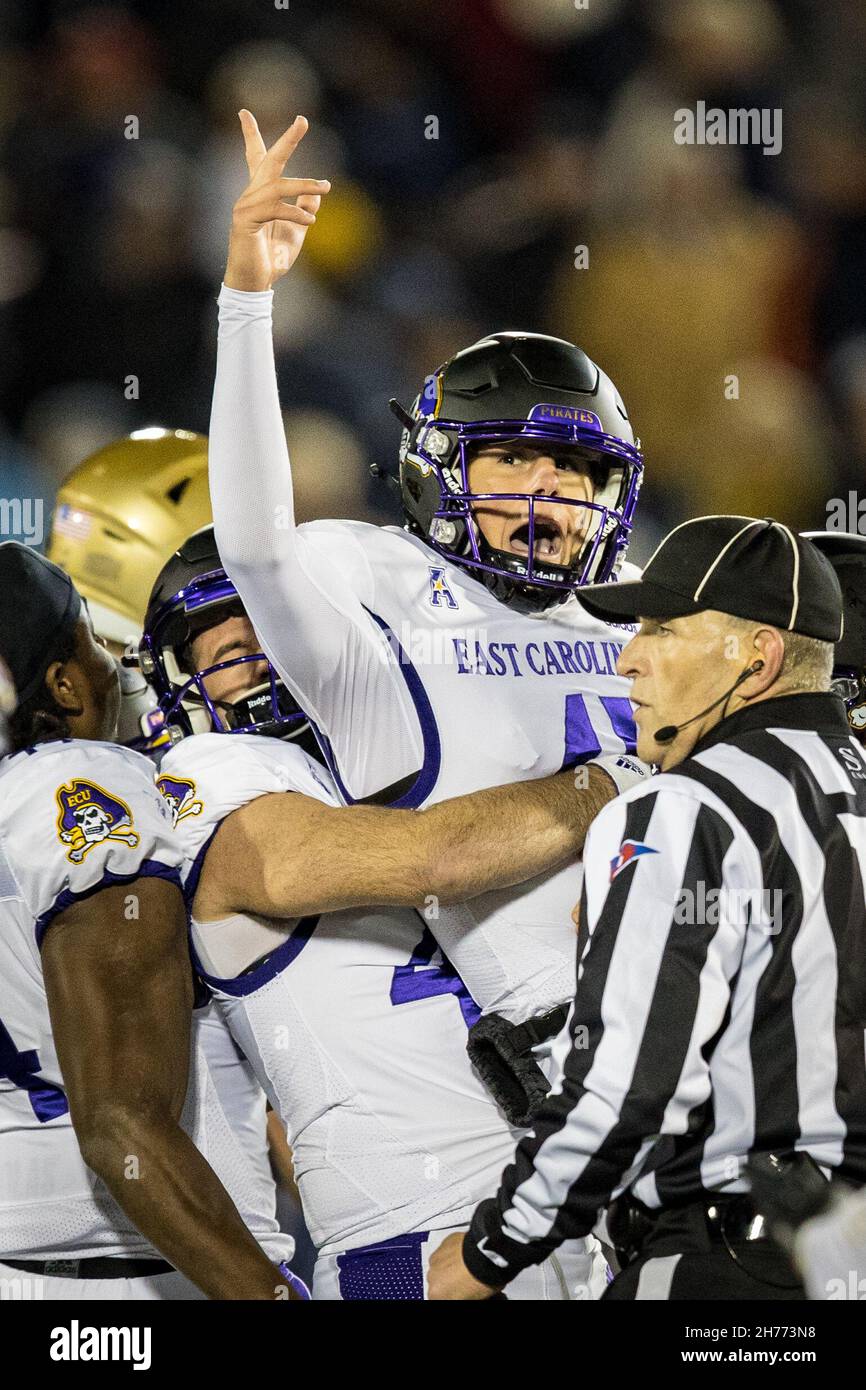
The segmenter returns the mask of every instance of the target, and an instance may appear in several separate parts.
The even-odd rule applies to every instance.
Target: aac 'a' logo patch
[[[139,842],[139,835],[134,831],[132,812],[126,803],[95,783],[75,778],[69,785],[63,785],[57,789],[56,798],[59,808],[57,828],[60,841],[69,846],[66,857],[73,864],[81,863],[89,851],[97,845],[113,840],[134,848]]]
[[[610,882],[613,882],[618,875],[641,856],[647,854],[655,854],[660,852],[642,842],[626,839],[622,844],[618,853],[610,862]]]
[[[160,776],[156,780],[156,785],[170,808],[174,827],[182,819],[202,813],[204,803],[196,798],[196,788],[193,780]]]
[[[429,566],[430,580],[430,601],[432,606],[437,607],[445,606],[451,609],[457,609],[458,604],[445,578],[445,569],[441,567]]]

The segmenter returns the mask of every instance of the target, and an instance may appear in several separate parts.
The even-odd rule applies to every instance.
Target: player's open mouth
[[[536,559],[544,559],[556,563],[562,563],[564,559],[565,545],[565,537],[562,527],[553,518],[536,516],[534,528],[534,555]],[[508,545],[516,554],[529,555],[529,522],[518,526],[510,536]]]

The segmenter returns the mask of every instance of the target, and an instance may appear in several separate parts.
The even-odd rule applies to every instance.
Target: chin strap
[[[153,740],[161,740],[163,733],[164,719],[159,709],[157,696],[147,682],[139,667],[126,661],[119,661],[118,666],[121,694],[121,699],[116,738],[116,742],[143,750],[151,746]]]

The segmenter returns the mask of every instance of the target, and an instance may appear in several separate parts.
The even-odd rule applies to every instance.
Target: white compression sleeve
[[[384,641],[363,606],[372,602],[368,566],[359,546],[344,533],[329,551],[313,527],[295,525],[291,471],[277,388],[271,325],[272,292],[248,293],[223,288],[219,297],[220,322],[209,450],[210,487],[218,549],[264,647],[289,689],[330,740],[350,795],[361,799],[416,771],[423,759],[420,736],[399,669],[381,653]],[[389,758],[370,759],[363,750],[385,743]]]
[[[217,544],[224,563],[267,650],[287,683],[314,718],[325,719],[318,700],[322,671],[332,671],[351,647],[352,630],[362,617],[357,595],[345,594],[346,608],[357,607],[357,618],[335,606],[315,573],[315,559],[295,522],[291,470],[276,381],[271,322],[272,292],[248,293],[223,288],[219,298],[220,318],[216,375],[209,448],[209,475]]]
[[[295,528],[291,472],[278,395],[272,339],[272,292],[248,293],[222,288],[219,298],[219,331],[216,378],[212,410],[209,455],[210,483],[217,541],[224,563],[231,572],[253,571],[277,564],[293,549]],[[277,531],[278,516],[286,529]]]

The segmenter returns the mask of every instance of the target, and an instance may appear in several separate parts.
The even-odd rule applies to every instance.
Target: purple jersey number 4
[[[392,1005],[399,1005],[443,994],[452,994],[456,996],[468,1029],[480,1018],[480,1009],[470,994],[465,984],[443,953],[440,965],[432,965],[432,959],[438,948],[430,928],[425,928],[424,933],[410,960],[406,965],[395,967],[392,978],[390,997]]]

